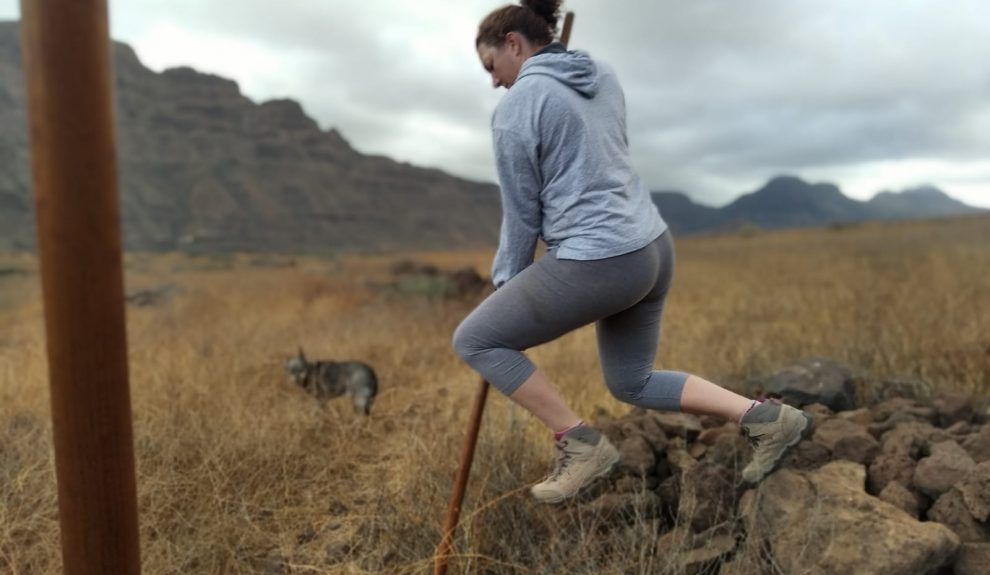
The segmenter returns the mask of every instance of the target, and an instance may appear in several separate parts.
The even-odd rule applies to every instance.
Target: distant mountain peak
[[[208,89],[221,91],[227,95],[242,96],[240,90],[238,83],[234,80],[210,73],[197,70],[189,66],[179,66],[167,68],[161,73],[161,76],[171,82],[182,85],[191,86],[197,86]]]
[[[921,198],[927,198],[952,199],[947,193],[936,187],[931,185],[926,185],[905,190],[900,193],[904,195]]]
[[[804,195],[818,195],[825,194],[838,195],[842,196],[841,190],[834,184],[826,182],[815,183],[811,183],[797,176],[784,174],[773,177],[762,187],[752,193],[775,194]]]
[[[830,183],[819,183],[811,184],[800,178],[789,174],[771,178],[766,185],[755,191],[741,196],[721,210],[728,226],[734,226],[749,223],[769,228],[813,226],[825,222],[842,222],[856,219],[858,203],[842,194],[838,187]]]
[[[897,191],[885,190],[877,193],[870,201],[915,200],[929,200],[959,202],[937,187],[929,184],[904,189],[898,192]]]
[[[789,174],[782,174],[773,177],[762,187],[765,189],[774,189],[782,187],[801,186],[809,186],[810,184],[801,178],[797,176]]]
[[[259,114],[265,116],[267,120],[276,125],[279,129],[291,131],[300,130],[318,130],[319,128],[316,122],[305,113],[301,104],[293,99],[273,99],[261,103],[258,110]]]
[[[758,190],[740,196],[724,208],[704,208],[692,202],[687,195],[679,193],[654,193],[653,198],[667,222],[676,231],[688,232],[736,228],[745,224],[753,224],[766,229],[827,225],[872,219],[901,219],[952,216],[983,211],[958,201],[933,185],[922,185],[899,192],[883,191],[866,203],[846,197],[835,184],[825,182],[812,184],[795,175],[781,175],[772,178]]]
[[[899,192],[894,192],[887,190],[880,192],[865,204],[881,217],[886,219],[897,218],[910,218],[954,215],[981,212],[980,208],[973,208],[951,197],[947,193],[933,185],[927,184],[905,189]]]

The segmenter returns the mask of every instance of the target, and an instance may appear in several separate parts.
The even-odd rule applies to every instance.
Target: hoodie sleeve
[[[533,262],[535,249],[541,228],[540,192],[542,188],[542,180],[539,167],[537,146],[514,131],[503,128],[493,128],[496,165],[500,187],[503,213],[499,245],[493,264],[492,276],[495,287],[499,288]]]

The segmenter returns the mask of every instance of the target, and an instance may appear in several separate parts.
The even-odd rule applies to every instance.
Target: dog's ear
[[[298,357],[302,362],[306,363],[306,358],[304,354],[303,348],[300,346],[299,348]]]

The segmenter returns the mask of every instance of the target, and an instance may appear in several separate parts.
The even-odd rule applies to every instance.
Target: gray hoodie
[[[525,60],[516,81],[499,103],[493,115],[492,126],[503,213],[499,247],[493,264],[492,277],[498,288],[532,263],[537,239],[542,237],[550,254],[559,259],[594,260],[625,254],[646,246],[663,233],[667,228],[629,159],[624,95],[613,70],[605,64],[594,62],[585,51],[565,51],[560,44],[553,44]]]

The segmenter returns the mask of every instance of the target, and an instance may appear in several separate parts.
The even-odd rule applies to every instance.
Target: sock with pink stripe
[[[562,430],[553,433],[554,439],[555,441],[559,441],[562,437],[573,430],[577,429],[585,424],[583,420],[579,420],[578,422]]]
[[[749,407],[741,414],[737,423],[742,424],[743,418],[755,407],[763,403],[762,401],[757,400],[753,399]]]

